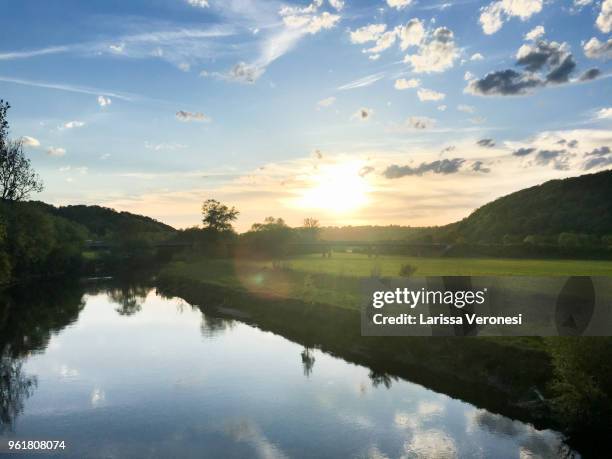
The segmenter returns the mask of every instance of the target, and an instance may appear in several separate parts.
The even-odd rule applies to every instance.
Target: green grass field
[[[355,309],[360,303],[361,279],[365,277],[397,277],[402,265],[409,264],[418,268],[413,276],[457,275],[484,276],[564,276],[573,275],[612,276],[612,262],[567,260],[470,259],[448,258],[427,258],[396,256],[382,256],[378,258],[368,258],[366,254],[334,253],[332,258],[324,258],[319,255],[301,256],[275,262],[269,261],[223,259],[205,259],[187,262],[175,262],[164,268],[161,275],[179,281],[183,279],[235,289],[245,290],[257,295],[291,298],[311,302],[323,303],[344,308]]]
[[[409,264],[417,268],[414,276],[458,275],[473,276],[562,276],[571,275],[612,276],[612,261],[574,260],[550,260],[471,258],[437,258],[394,256],[381,256],[377,258],[369,258],[364,254],[342,253],[333,253],[332,258],[324,258],[319,255],[310,255],[291,258],[285,261],[283,265],[295,271],[362,277],[377,274],[384,277],[398,276],[402,264]],[[273,266],[270,261],[261,264],[269,267]]]

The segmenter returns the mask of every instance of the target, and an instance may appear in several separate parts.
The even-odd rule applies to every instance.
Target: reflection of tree
[[[24,400],[32,395],[33,391],[37,384],[37,378],[22,374],[22,361],[3,355],[0,358],[0,434],[6,430],[12,430],[15,421],[18,415],[22,412],[24,404]]]
[[[140,285],[123,285],[118,288],[114,288],[108,289],[107,293],[110,299],[120,306],[116,308],[117,313],[121,315],[128,316],[138,313],[141,309],[144,302],[151,288]]]
[[[392,386],[393,381],[397,380],[397,377],[392,376],[387,373],[379,372],[375,370],[371,370],[369,373],[369,377],[372,383],[375,388],[382,384],[388,389]]]
[[[84,291],[77,282],[65,282],[58,281],[48,284],[39,281],[34,288],[28,284],[0,292],[0,433],[7,429],[12,429],[18,415],[23,411],[25,400],[32,395],[37,385],[37,378],[23,374],[22,367],[23,359],[32,352],[42,350],[46,347],[52,334],[57,332],[76,320],[84,304],[82,300]]]
[[[202,313],[202,319],[200,327],[202,335],[207,338],[210,338],[220,334],[228,329],[230,329],[234,326],[234,322],[231,320]]]
[[[315,362],[315,358],[310,347],[305,347],[301,354],[304,376],[309,377],[312,372],[313,367]]]

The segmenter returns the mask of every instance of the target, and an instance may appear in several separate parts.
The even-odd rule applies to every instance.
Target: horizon
[[[210,197],[241,210],[235,229],[241,232],[268,216],[281,217],[291,226],[299,226],[305,217],[317,218],[323,226],[439,226],[455,222],[496,198],[551,180],[598,172],[612,166],[611,18],[605,2],[567,1],[559,7],[540,0],[517,2],[320,1],[281,2],[252,0],[214,1],[156,1],[106,5],[67,1],[62,9],[29,0],[5,6],[5,26],[0,33],[0,98],[10,102],[11,137],[24,139],[28,156],[46,184],[44,192],[32,198],[56,205],[94,204],[148,216],[179,229],[200,224],[200,205]]]
[[[475,211],[493,201],[489,201],[480,205],[468,214],[457,220],[445,223],[439,225],[419,226],[404,225],[396,223],[353,225],[349,224],[343,225],[321,225],[320,229],[339,229],[347,227],[387,227],[394,226],[404,228],[418,229],[436,227],[444,227],[458,222],[469,217]],[[152,219],[160,223],[170,226],[176,230],[181,230],[193,227],[201,227],[201,221],[195,225],[188,227],[175,227],[167,222],[155,218],[149,215],[141,214],[135,214]],[[529,187],[514,191],[494,199],[496,200],[526,189],[541,186],[553,180],[548,180]],[[608,172],[612,172],[612,168],[586,174],[582,174],[577,176],[565,177],[565,179],[578,178],[585,176]],[[251,230],[251,225],[260,222],[253,222],[249,224],[245,222],[245,229],[240,230],[236,229],[237,234],[241,234]],[[294,225],[287,225],[291,227],[301,227],[303,222],[301,221]],[[66,206],[76,206],[83,205],[88,206],[86,204],[73,203]],[[109,208],[117,212],[122,212],[121,210],[113,208]],[[31,199],[34,202],[39,200]]]

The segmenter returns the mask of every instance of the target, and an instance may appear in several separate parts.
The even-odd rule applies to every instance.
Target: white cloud
[[[315,34],[324,29],[330,29],[342,18],[336,14],[332,14],[326,11],[318,15],[316,14],[323,4],[323,0],[314,0],[311,4],[305,7],[293,6],[284,6],[280,9],[279,13],[282,18],[284,23],[288,28],[300,30],[304,33]]]
[[[414,88],[418,87],[420,84],[420,80],[418,79],[405,79],[401,78],[403,79],[397,79],[394,84],[395,89],[400,90],[402,90]]]
[[[442,111],[446,111],[447,109],[447,105],[443,104],[437,107],[437,110]]]
[[[374,112],[371,108],[362,107],[354,113],[351,117],[351,119],[357,119],[361,121],[368,121],[372,116]]]
[[[328,107],[334,104],[336,100],[336,97],[332,96],[331,96],[317,102],[317,107],[319,108],[323,108]]]
[[[406,125],[412,129],[420,130],[429,129],[435,126],[436,120],[428,117],[420,116],[410,116],[406,121]]]
[[[452,31],[445,27],[440,27],[435,29],[431,36],[425,39],[419,47],[417,54],[407,55],[404,60],[411,65],[414,72],[421,73],[442,72],[452,67],[459,53],[454,41],[454,35]]]
[[[470,58],[471,61],[479,61],[484,59],[484,56],[480,53],[474,53]]]
[[[399,39],[400,49],[405,50],[411,46],[416,46],[421,43],[425,35],[425,28],[422,22],[418,19],[412,19],[405,25],[396,27],[391,30],[387,30],[387,24],[371,24],[362,27],[350,32],[350,41],[354,44],[362,44],[370,42],[375,42],[374,46],[363,51],[366,53],[379,53],[389,48]]]
[[[28,136],[23,136],[21,139],[23,146],[35,148],[40,146],[40,143],[38,139]]]
[[[368,59],[374,61],[378,60],[380,58],[380,54],[372,54],[368,56]]]
[[[106,97],[102,95],[99,95],[97,99],[98,104],[102,107],[104,107],[112,104],[112,100],[108,97]]]
[[[190,112],[181,110],[176,113],[176,118],[180,121],[185,122],[189,122],[193,121],[198,122],[210,122],[211,118],[201,112]]]
[[[75,121],[70,121],[65,123],[62,127],[64,129],[70,129],[77,128],[85,126],[85,122],[74,120]]]
[[[386,24],[370,24],[362,27],[350,32],[350,39],[351,43],[356,44],[363,44],[370,41],[376,41],[380,36],[386,29]]]
[[[182,71],[185,72],[189,72],[191,68],[191,64],[190,64],[186,62],[182,62],[178,64],[178,68]]]
[[[282,16],[286,16],[300,14],[309,14],[316,13],[319,8],[323,5],[323,0],[313,0],[313,2],[307,6],[303,7],[295,5],[295,6],[284,5],[280,10],[279,13]]]
[[[545,28],[541,25],[539,25],[532,29],[532,30],[525,34],[524,39],[530,41],[536,41],[544,36],[545,32]]]
[[[84,175],[88,173],[89,168],[84,166],[80,167],[73,167],[69,165],[68,166],[64,166],[59,168],[59,171],[63,173],[69,172],[73,172],[77,173],[81,175]]]
[[[182,149],[187,148],[187,145],[182,144],[178,143],[164,143],[154,144],[147,141],[145,143],[145,148],[149,150],[160,151],[174,151]]]
[[[377,39],[374,47],[364,50],[365,52],[370,53],[379,53],[387,49],[393,45],[397,38],[396,30],[392,30],[384,33]]]
[[[469,81],[475,78],[475,75],[470,72],[471,71],[466,71],[464,75],[464,79],[465,81]]]
[[[19,51],[4,53],[0,53],[0,60],[4,60],[23,59],[44,55],[62,53],[69,51],[69,47],[63,46],[54,46],[35,50],[27,51]]]
[[[346,90],[364,87],[369,86],[385,77],[384,71],[379,73],[373,74],[350,82],[340,86],[336,89],[341,90]]]
[[[335,15],[328,12],[324,12],[318,16],[313,16],[309,22],[306,27],[306,31],[311,34],[315,34],[322,30],[327,29],[334,27],[341,17],[339,15]]]
[[[604,42],[599,41],[596,37],[592,37],[589,41],[584,44],[583,49],[584,53],[588,58],[595,59],[612,59],[612,38]]]
[[[230,80],[242,83],[253,84],[265,71],[265,66],[260,66],[253,64],[249,64],[245,62],[238,62],[228,73],[225,77]]]
[[[604,0],[601,6],[601,10],[596,20],[596,24],[600,31],[604,33],[610,33],[612,30],[612,0]]]
[[[412,2],[412,0],[386,0],[389,7],[395,8],[399,10],[409,6]]]
[[[207,8],[209,7],[209,3],[208,0],[187,0],[187,3],[194,7]]]
[[[342,0],[329,0],[329,2],[330,6],[334,8],[336,11],[340,11],[343,9],[345,2]]]
[[[579,8],[586,6],[587,6],[592,3],[593,0],[574,0],[574,6],[578,7]]]
[[[423,39],[425,35],[425,28],[423,24],[419,19],[413,18],[404,26],[400,26],[396,29],[400,39],[400,46],[402,50],[406,50],[409,46],[416,46],[420,44]]]
[[[420,88],[417,92],[418,97],[420,101],[439,101],[445,99],[445,94],[440,92],[424,88]]]
[[[117,54],[123,54],[125,50],[125,43],[121,43],[119,44],[110,44],[109,47],[108,47],[111,52]]]
[[[597,111],[596,116],[596,118],[601,119],[612,119],[612,107],[606,107],[608,108],[603,108]]]
[[[475,108],[472,106],[461,104],[457,106],[457,110],[465,113],[469,113],[471,114],[475,112]]]
[[[503,11],[502,2],[494,2],[481,9],[481,14],[479,18],[479,21],[483,30],[485,34],[492,34],[496,32],[502,28],[503,22],[502,15]]]
[[[66,150],[63,148],[50,146],[47,150],[46,153],[50,156],[59,157],[63,156],[66,154]]]
[[[479,21],[485,34],[493,34],[500,30],[503,25],[504,21],[513,17],[517,17],[524,21],[533,15],[542,11],[543,0],[499,0],[491,3],[481,9],[481,13]]]

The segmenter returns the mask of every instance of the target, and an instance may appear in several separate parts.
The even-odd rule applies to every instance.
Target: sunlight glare
[[[322,166],[316,175],[309,177],[310,186],[302,191],[302,195],[299,201],[299,207],[325,210],[337,213],[346,213],[357,210],[367,204],[370,189],[366,179],[359,175],[362,164],[358,162],[351,162],[326,166]]]

